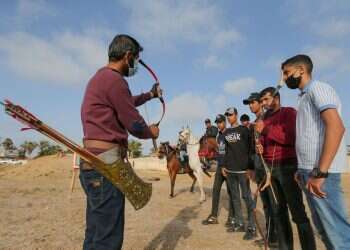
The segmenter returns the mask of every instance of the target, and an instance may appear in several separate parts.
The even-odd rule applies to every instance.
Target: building
[[[13,150],[7,150],[3,148],[5,147],[1,146],[0,147],[0,158],[5,159],[15,159],[19,157],[19,151],[17,149]]]

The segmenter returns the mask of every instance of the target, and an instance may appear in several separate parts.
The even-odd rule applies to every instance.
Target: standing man
[[[241,115],[240,119],[241,125],[246,127],[249,128],[250,128],[250,117],[246,114],[242,114],[244,115]]]
[[[207,219],[201,222],[203,225],[218,224],[218,212],[220,197],[221,188],[223,183],[226,179],[222,174],[221,170],[224,163],[225,151],[225,138],[224,134],[226,129],[226,117],[219,113],[216,117],[215,123],[216,123],[219,131],[216,139],[218,144],[217,167],[213,186],[212,201],[212,208],[211,213]],[[229,227],[233,227],[234,221],[234,215],[231,197],[227,182],[226,180],[227,192],[228,192],[229,208],[229,213],[227,221],[225,226]]]
[[[155,125],[148,126],[135,107],[153,98],[158,97],[162,92],[156,83],[150,92],[136,96],[132,96],[127,81],[123,78],[133,76],[137,71],[139,56],[142,48],[136,40],[127,35],[117,35],[110,44],[108,52],[109,62],[106,66],[101,68],[90,80],[87,86],[81,109],[81,117],[84,135],[84,147],[96,154],[100,154],[101,158],[108,162],[126,158],[129,132],[135,137],[145,139],[158,137],[160,131]],[[83,249],[121,249],[124,235],[124,217],[125,199],[123,194],[104,177],[83,161],[81,165],[80,181],[87,197],[85,241],[84,239]]]
[[[278,235],[279,249],[293,249],[293,234],[288,212],[289,208],[293,221],[297,227],[301,248],[304,250],[315,250],[316,248],[313,231],[305,210],[302,197],[302,193],[294,177],[297,170],[297,161],[295,149],[295,132],[296,110],[289,107],[281,107],[280,96],[274,87],[268,87],[261,91],[260,96],[260,100],[266,112],[264,119],[256,122],[256,130],[260,135],[260,140],[261,144],[257,144],[257,152],[262,154],[266,163],[270,169],[272,177],[272,187],[279,206],[273,207],[274,219]]]
[[[266,224],[266,232],[268,233],[267,238],[269,246],[275,246],[277,242],[277,238],[276,234],[274,221],[272,218],[272,206],[275,206],[272,194],[268,187],[266,189],[259,192],[263,205],[264,212]],[[258,133],[256,133],[254,126],[250,126],[251,130],[252,145],[251,150],[252,165],[253,169],[248,169],[248,174],[252,180],[256,182],[258,186],[261,186],[264,179],[266,175],[262,161],[260,155],[256,153],[255,147],[256,141],[259,137]],[[263,109],[262,105],[260,101],[260,93],[255,92],[250,94],[250,95],[247,99],[243,100],[243,104],[249,106],[250,111],[254,114],[256,118],[254,122],[256,123],[258,120],[263,118]]]
[[[345,130],[343,122],[341,118],[341,103],[337,94],[333,88],[329,85],[320,81],[312,80],[313,63],[310,57],[306,55],[298,55],[284,61],[281,67],[283,72],[283,76],[286,83],[289,88],[294,89],[299,88],[301,92],[298,108],[296,131],[296,150],[298,158],[298,176],[307,198],[315,227],[321,236],[323,242],[327,249],[340,249],[344,250],[350,248],[350,225],[348,219],[341,183],[341,174],[345,172],[347,168],[346,150],[344,135]]]
[[[218,128],[214,126],[211,124],[211,120],[208,118],[206,119],[205,120],[206,131],[205,136],[210,137],[216,137],[218,133]]]
[[[250,160],[249,161],[251,142],[250,133],[247,127],[239,125],[237,117],[238,115],[236,108],[231,107],[226,110],[225,114],[231,127],[226,129],[225,134],[226,150],[222,169],[222,173],[227,179],[230,191],[235,217],[235,222],[233,226],[227,230],[230,232],[242,232],[247,231],[243,238],[245,240],[249,240],[256,237],[256,227],[255,227],[253,211],[254,207],[254,202],[252,198],[250,187],[247,175],[247,171]],[[246,205],[248,216],[248,225],[246,230],[245,230],[241,206],[240,193],[241,193]]]

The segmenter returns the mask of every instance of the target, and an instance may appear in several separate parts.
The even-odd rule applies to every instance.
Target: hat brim
[[[243,99],[243,104],[246,105],[247,105],[251,102],[250,101],[249,99],[245,99],[244,101]]]

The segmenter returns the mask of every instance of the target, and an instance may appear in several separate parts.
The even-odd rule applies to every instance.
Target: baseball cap
[[[217,123],[222,122],[226,120],[226,118],[223,114],[219,114],[216,116],[215,123]]]
[[[253,92],[253,94],[252,92],[248,98],[243,100],[243,104],[246,105],[248,105],[250,102],[255,101],[259,101],[260,97],[260,94],[256,92]]]
[[[238,113],[236,108],[234,107],[230,107],[226,109],[225,115],[227,116],[228,115],[237,114]]]
[[[240,117],[240,121],[250,121],[250,117],[246,114],[244,114]]]

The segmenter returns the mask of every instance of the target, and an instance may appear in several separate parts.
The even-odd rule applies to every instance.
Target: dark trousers
[[[244,224],[242,211],[241,206],[241,198],[240,194],[241,192],[242,198],[245,202],[247,208],[248,216],[248,228],[255,228],[254,218],[253,214],[254,204],[251,193],[249,180],[246,173],[228,173],[227,177],[228,184],[230,191],[232,202],[233,207],[235,214],[235,222],[239,224]]]
[[[218,166],[216,172],[213,186],[212,197],[212,206],[211,215],[217,217],[218,215],[218,210],[219,206],[220,196],[222,185],[226,180],[227,191],[228,193],[229,207],[229,213],[228,217],[233,218],[234,216],[234,212],[233,208],[232,203],[230,192],[227,183],[226,178],[222,175],[220,166]]]
[[[266,224],[267,238],[269,242],[273,242],[277,241],[276,229],[273,217],[273,210],[272,204],[273,206],[273,200],[271,200],[272,196],[268,193],[271,192],[272,191],[268,188],[264,190],[259,192],[263,207],[263,210],[265,218]],[[260,156],[259,156],[255,154],[253,159],[255,171],[256,181],[259,187],[262,181],[263,182],[266,175],[261,161]]]
[[[277,204],[272,204],[273,217],[278,237],[279,249],[286,249],[290,250],[293,249],[293,234],[288,212],[289,208],[293,221],[297,226],[300,243],[303,250],[315,250],[316,246],[313,231],[306,213],[303,201],[302,192],[294,178],[294,175],[297,170],[296,165],[281,165],[272,169],[272,185],[273,189],[269,188],[267,189],[270,202],[274,200],[273,197],[275,196],[277,200]],[[272,190],[275,192],[273,196]]]
[[[125,199],[123,194],[104,177],[94,170],[85,171],[81,169],[80,174],[80,178],[81,184],[87,197],[86,220],[85,241],[84,239],[83,250],[113,250],[122,248],[124,232],[124,221]]]

